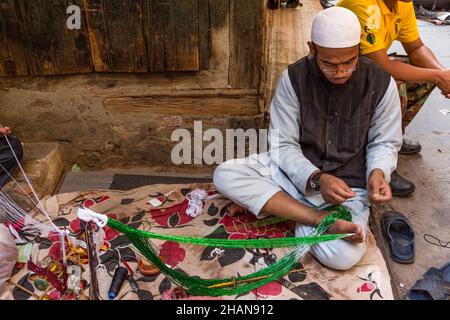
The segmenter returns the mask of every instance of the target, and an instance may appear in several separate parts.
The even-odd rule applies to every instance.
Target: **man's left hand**
[[[11,134],[11,129],[8,127],[1,127],[0,125],[0,135],[7,135]]]
[[[381,204],[390,201],[392,198],[392,192],[390,186],[385,179],[383,171],[379,169],[374,169],[369,177],[368,186],[369,201],[375,204]]]

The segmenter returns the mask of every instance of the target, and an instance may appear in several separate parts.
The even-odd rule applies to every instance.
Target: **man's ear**
[[[315,53],[315,48],[313,43],[311,42],[313,41],[309,41],[307,42],[309,49],[309,54],[307,54],[311,57],[314,57],[316,52]]]

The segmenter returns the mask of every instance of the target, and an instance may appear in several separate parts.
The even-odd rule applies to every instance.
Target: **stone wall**
[[[0,115],[1,123],[13,127],[14,133],[22,139],[28,141],[49,141],[61,143],[65,156],[70,163],[78,163],[83,166],[99,168],[104,167],[145,164],[171,165],[171,151],[176,142],[171,141],[172,131],[178,128],[185,128],[192,131],[194,121],[202,121],[204,129],[215,128],[223,131],[228,128],[255,128],[262,125],[258,107],[257,91],[224,90],[219,93],[212,89],[178,89],[176,99],[173,92],[166,95],[156,94],[162,88],[149,88],[153,77],[142,77],[137,80],[134,76],[116,75],[102,76],[86,75],[59,78],[13,79],[3,79],[1,84],[0,105]],[[126,100],[111,104],[112,97],[119,97]],[[161,106],[167,104],[171,105],[173,112]],[[211,91],[211,97],[204,94]],[[157,76],[152,80],[161,80]]]

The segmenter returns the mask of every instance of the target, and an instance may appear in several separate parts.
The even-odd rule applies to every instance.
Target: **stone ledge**
[[[23,142],[24,156],[22,165],[40,199],[48,195],[53,194],[57,187],[65,168],[63,153],[59,143],[37,142]],[[3,187],[3,191],[10,196],[25,210],[31,209],[31,203],[27,196],[24,195],[24,191],[32,198],[32,191],[28,186],[21,172],[17,169],[13,175],[21,187],[18,186],[14,181],[10,181]]]

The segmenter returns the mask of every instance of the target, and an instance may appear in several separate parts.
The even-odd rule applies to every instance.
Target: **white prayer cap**
[[[326,48],[345,48],[354,46],[360,43],[361,37],[361,27],[358,18],[353,12],[346,8],[334,6],[334,7],[329,8],[322,11],[314,17],[312,25],[311,39],[313,43]]]

